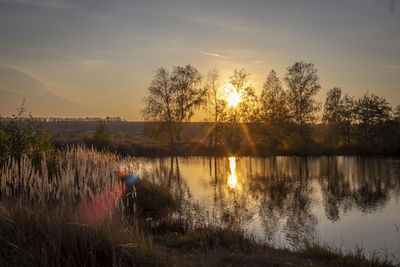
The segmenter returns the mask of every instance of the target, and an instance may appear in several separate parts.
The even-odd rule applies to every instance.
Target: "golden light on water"
[[[236,171],[236,158],[234,157],[230,157],[229,160],[230,172],[228,178],[228,185],[230,189],[240,189],[240,185],[239,187],[238,182]]]
[[[228,104],[228,106],[235,107],[242,101],[240,94],[238,93],[236,89],[232,84],[228,83],[229,84],[224,85],[224,89],[226,96],[226,98],[225,98]]]

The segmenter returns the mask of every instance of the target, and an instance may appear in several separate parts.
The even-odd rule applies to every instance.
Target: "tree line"
[[[145,106],[142,112],[143,119],[148,122],[147,132],[150,136],[170,145],[173,150],[178,151],[183,142],[182,133],[197,111],[203,108],[211,127],[205,131],[204,137],[212,151],[238,152],[253,149],[253,154],[336,154],[340,153],[363,154],[400,154],[400,105],[392,107],[384,98],[369,92],[358,98],[345,94],[341,88],[335,87],[327,92],[325,103],[318,103],[315,98],[321,89],[318,72],[314,64],[300,61],[288,67],[283,78],[279,78],[275,70],[271,70],[267,76],[259,96],[250,83],[251,74],[244,69],[234,70],[227,83],[222,83],[219,71],[214,68],[203,75],[192,65],[174,67],[171,71],[161,68],[156,71],[144,100]],[[230,92],[240,96],[240,102],[232,106],[227,96]]]

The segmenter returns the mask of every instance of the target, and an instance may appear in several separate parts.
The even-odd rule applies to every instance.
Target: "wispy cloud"
[[[380,67],[384,68],[382,69],[395,70],[400,70],[400,65],[385,65]]]
[[[253,60],[252,63],[256,64],[260,64],[265,63],[263,61],[255,60]]]
[[[50,89],[42,79],[37,76],[24,68],[17,66],[0,64],[0,98],[4,92],[13,93],[28,98],[32,101],[36,101],[37,104],[42,105],[42,101],[45,102],[49,100],[55,101],[57,103],[69,106],[70,104],[77,105],[81,104],[73,100],[65,97]],[[50,103],[45,103],[44,106],[45,106]]]
[[[217,20],[208,18],[191,17],[187,18],[186,16],[185,20],[191,21],[197,23],[204,24],[221,28],[231,31],[237,31],[245,33],[256,33],[259,31],[258,30],[244,26],[227,22],[221,20]]]
[[[199,53],[203,54],[203,55],[215,57],[223,59],[228,59],[228,57],[223,56],[219,54],[213,53],[208,52],[200,50]]]
[[[68,9],[73,7],[71,5],[59,0],[0,0],[0,4],[12,4],[23,5],[36,6],[48,8],[61,9]]]

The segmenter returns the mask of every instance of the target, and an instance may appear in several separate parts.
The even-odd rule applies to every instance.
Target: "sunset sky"
[[[258,93],[270,70],[275,69],[280,77],[284,76],[286,67],[299,60],[315,63],[318,70],[322,87],[317,99],[323,102],[327,90],[335,86],[341,87],[344,92],[359,97],[367,91],[385,97],[393,106],[400,104],[400,1],[384,0],[280,0],[272,1],[238,0],[176,1],[160,0],[156,1],[88,0],[0,0],[0,116],[12,115],[25,97],[27,110],[34,116],[71,117],[92,117],[119,116],[128,120],[141,120],[142,100],[156,68],[190,64],[197,67],[203,74],[212,68],[220,69],[223,81],[227,80],[235,68],[243,68],[251,73],[251,83]],[[202,115],[197,115],[196,120],[203,120]]]

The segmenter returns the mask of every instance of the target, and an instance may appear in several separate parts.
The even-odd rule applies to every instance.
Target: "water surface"
[[[162,180],[174,189],[182,190],[183,185],[188,188],[193,200],[197,201],[210,214],[223,224],[235,224],[254,234],[257,238],[268,241],[279,247],[293,247],[305,240],[316,240],[334,247],[353,251],[357,248],[363,248],[367,254],[378,253],[382,256],[388,255],[397,263],[400,258],[400,205],[399,201],[400,191],[400,159],[385,158],[339,157],[275,157],[265,158],[243,157],[215,158],[200,157],[186,158],[139,159],[140,173]]]

